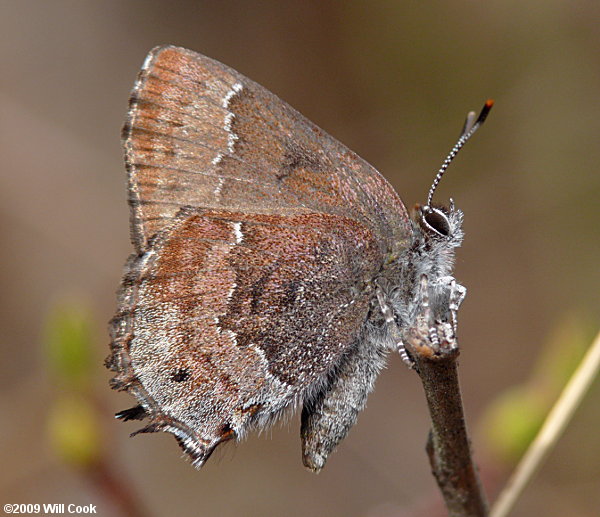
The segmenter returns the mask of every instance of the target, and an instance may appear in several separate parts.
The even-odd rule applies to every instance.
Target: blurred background
[[[525,2],[455,0],[451,2],[231,1],[2,1],[0,97],[0,289],[0,416],[1,503],[94,503],[102,516],[435,516],[444,514],[424,450],[429,419],[418,377],[392,356],[358,422],[318,477],[301,466],[298,415],[241,444],[226,444],[199,473],[183,460],[173,437],[161,434],[128,439],[136,424],[116,422],[112,414],[134,404],[130,396],[110,390],[103,360],[108,353],[107,323],[116,309],[115,293],[130,246],[120,133],[131,87],[148,50],[158,44],[180,44],[226,63],[271,90],[378,168],[397,190],[407,206],[424,201],[433,176],[459,132],[467,110],[478,110],[488,96],[497,101],[487,123],[457,159],[438,191],[439,202],[451,196],[465,213],[466,240],[458,253],[456,276],[469,290],[460,314],[461,383],[476,456],[490,496],[496,494],[598,328],[600,302],[599,231],[600,164],[600,3],[592,1],[532,0]],[[597,381],[559,444],[521,500],[513,515],[598,517],[600,509],[600,389]]]

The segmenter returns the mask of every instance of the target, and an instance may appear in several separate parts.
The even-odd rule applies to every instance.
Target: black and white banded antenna
[[[473,111],[469,112],[467,116],[460,136],[456,143],[447,156],[434,179],[428,194],[427,202],[424,208],[428,211],[432,210],[431,204],[434,193],[448,167],[460,150],[483,123],[487,117],[494,103],[493,99],[488,99],[485,103],[479,115],[475,119],[476,113]]]

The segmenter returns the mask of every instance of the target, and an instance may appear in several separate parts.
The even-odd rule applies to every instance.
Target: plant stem
[[[422,313],[416,318],[415,325],[403,332],[402,341],[415,364],[414,365],[423,385],[431,417],[432,425],[427,445],[427,451],[434,476],[442,493],[450,517],[488,517],[488,505],[473,458],[466,426],[458,378],[457,361],[459,350],[456,334],[456,323],[454,317],[452,322],[434,320],[429,304],[429,298],[424,296]],[[422,292],[427,293],[426,279],[422,279]]]
[[[458,348],[452,353],[446,353],[433,357],[429,354],[418,354],[415,358],[429,408],[432,424],[427,445],[427,450],[432,470],[442,494],[451,517],[484,517],[488,515],[487,501],[480,482],[478,472],[473,460],[464,415],[458,378],[457,365]]]

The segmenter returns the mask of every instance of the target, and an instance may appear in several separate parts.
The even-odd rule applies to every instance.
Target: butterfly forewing
[[[137,249],[143,249],[151,236],[166,225],[182,206],[225,208],[255,213],[281,213],[324,212],[358,219],[372,229],[390,249],[404,243],[408,234],[406,211],[394,190],[376,170],[267,90],[221,63],[191,51],[175,47],[159,47],[149,54],[132,94],[130,110],[124,132],[124,143],[129,174],[130,198],[133,214],[133,236]]]

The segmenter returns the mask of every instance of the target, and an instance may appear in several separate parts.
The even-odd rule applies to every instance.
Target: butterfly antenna
[[[436,189],[448,167],[460,150],[475,132],[483,123],[487,117],[494,103],[493,99],[488,99],[476,119],[476,113],[472,111],[468,113],[460,136],[456,143],[447,156],[434,179],[428,195],[426,206],[431,207],[432,198]]]

